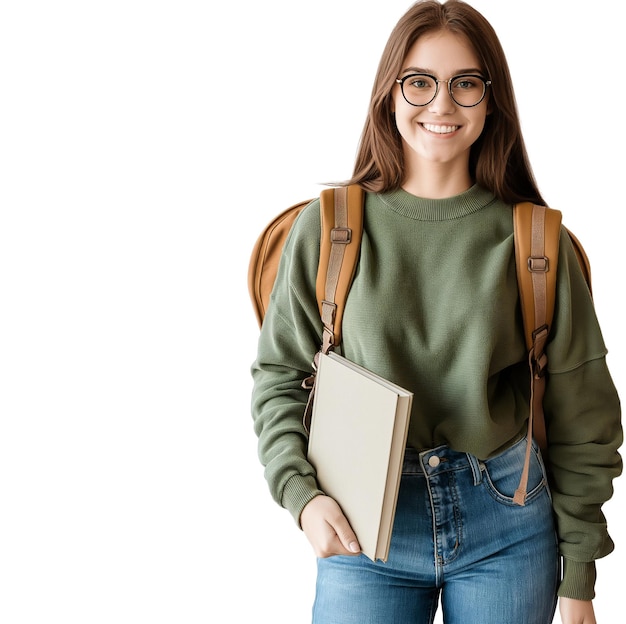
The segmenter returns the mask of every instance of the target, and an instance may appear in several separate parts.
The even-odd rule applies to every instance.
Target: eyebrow
[[[435,71],[428,68],[410,67],[405,69],[400,73],[405,74],[409,74],[413,73],[437,75]],[[454,72],[451,76],[456,76],[464,74],[474,74],[483,75],[483,71],[481,69],[475,68],[469,68],[459,69]]]

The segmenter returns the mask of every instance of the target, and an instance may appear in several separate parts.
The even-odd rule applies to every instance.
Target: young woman
[[[343,317],[341,350],[346,357],[415,392],[389,560],[375,563],[359,553],[358,540],[336,501],[321,492],[307,457],[307,436],[301,420],[308,393],[300,386],[321,343],[321,326],[314,288],[319,252],[319,203],[315,201],[300,215],[286,245],[271,303],[264,321],[254,366],[253,414],[261,458],[273,497],[291,512],[318,555],[318,581],[312,619],[318,624],[431,623],[440,599],[446,624],[549,624],[553,619],[558,595],[563,624],[594,624],[595,560],[614,549],[600,507],[612,495],[612,481],[621,471],[620,403],[605,362],[606,350],[588,289],[567,235],[561,233],[556,310],[547,350],[549,368],[544,401],[549,443],[547,458],[533,444],[526,499],[520,506],[513,498],[525,460],[529,378],[514,260],[512,204],[525,200],[544,205],[528,163],[506,60],[496,34],[481,14],[463,2],[426,0],[413,5],[395,26],[381,58],[352,179],[366,190],[364,228],[359,263]]]

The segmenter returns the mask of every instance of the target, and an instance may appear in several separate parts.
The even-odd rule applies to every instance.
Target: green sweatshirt
[[[367,193],[360,258],[344,313],[342,351],[346,357],[415,393],[407,443],[419,451],[445,444],[484,459],[508,447],[525,431],[530,383],[515,267],[512,208],[476,185],[461,195],[437,200],[418,198],[402,190],[384,194]],[[589,601],[594,595],[595,561],[614,549],[600,506],[612,496],[612,480],[621,473],[622,463],[618,450],[622,441],[620,402],[605,363],[606,350],[590,294],[565,231],[561,236],[555,316],[547,350],[548,372],[544,405],[549,443],[548,466],[564,570],[559,595]],[[306,457],[307,437],[301,421],[307,394],[300,384],[310,373],[312,359],[321,344],[321,326],[315,292],[320,233],[319,202],[315,200],[301,213],[287,240],[272,297],[259,338],[257,358],[252,367],[253,381],[252,411],[260,458],[274,500],[289,510],[297,522],[305,504],[321,492]]]

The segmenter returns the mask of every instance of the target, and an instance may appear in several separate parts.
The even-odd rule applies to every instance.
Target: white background
[[[312,551],[290,516],[270,499],[258,460],[249,409],[250,375],[258,331],[247,293],[247,259],[259,229],[279,210],[319,192],[321,183],[349,177],[378,59],[390,31],[410,2],[284,1],[210,3],[190,0],[20,1],[0,5],[0,620],[4,624],[61,622],[86,624],[253,622],[295,624],[309,621],[315,571]],[[582,240],[592,261],[597,310],[609,349],[609,364],[622,397],[625,387],[626,339],[622,324],[624,169],[624,39],[622,25],[606,3],[597,12],[576,10],[576,2],[477,0],[473,3],[495,26],[509,59],[528,149],[544,198],[564,213],[564,221]],[[617,480],[615,498],[604,507],[617,551],[599,563],[597,611],[601,624],[616,621],[610,613],[621,612],[626,546],[624,481]]]

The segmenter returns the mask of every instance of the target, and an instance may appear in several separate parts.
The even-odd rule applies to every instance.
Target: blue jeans
[[[520,478],[526,446],[524,438],[496,457],[482,461],[468,454],[456,452],[444,446],[420,453],[407,448],[388,562],[374,563],[364,556],[341,556],[319,559],[313,617],[313,624],[432,624],[440,599],[445,624],[551,624],[554,616],[559,575],[559,555],[550,494],[540,452],[533,446],[525,507],[516,505],[512,499]]]

